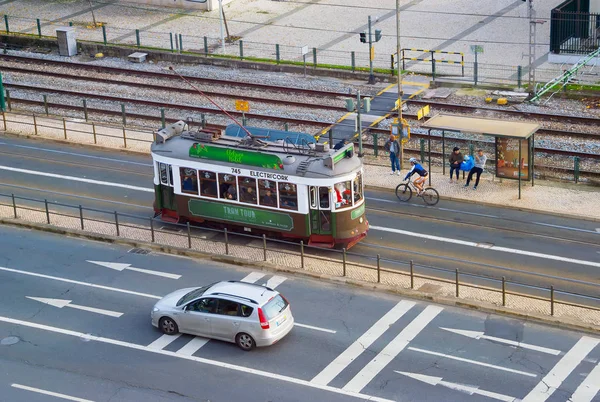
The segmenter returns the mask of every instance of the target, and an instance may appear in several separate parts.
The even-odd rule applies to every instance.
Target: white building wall
[[[600,13],[600,0],[590,0],[590,13]]]

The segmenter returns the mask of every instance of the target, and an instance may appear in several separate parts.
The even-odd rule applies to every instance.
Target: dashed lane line
[[[93,402],[92,400],[75,397],[60,393],[54,392],[49,391],[20,384],[12,383],[11,387],[41,394],[72,401],[79,402]]]
[[[0,316],[0,322],[22,326],[59,334],[75,337],[80,339],[98,342],[140,351],[153,353],[177,358],[192,361],[211,366],[235,371],[294,384],[320,390],[370,401],[379,402],[394,402],[391,400],[374,396],[345,390],[325,385],[316,384],[309,381],[256,369],[210,359],[186,355],[159,349],[152,349],[147,346],[127,342],[109,338],[96,336],[76,331],[15,319],[8,317]]]

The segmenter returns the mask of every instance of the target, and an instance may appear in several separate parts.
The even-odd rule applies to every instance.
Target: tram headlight
[[[364,220],[362,216],[359,218],[359,223],[362,224]]]

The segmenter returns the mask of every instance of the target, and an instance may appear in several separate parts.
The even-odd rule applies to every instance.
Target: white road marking
[[[418,348],[410,347],[408,349],[413,351],[445,358],[472,364],[508,372],[522,375],[530,377],[536,377],[538,375],[522,371],[494,365],[477,361],[450,355]]]
[[[209,341],[209,339],[200,337],[195,337],[189,342],[184,346],[177,351],[176,353],[190,356],[194,354],[196,352]]]
[[[577,231],[597,234],[595,231],[591,230],[577,228],[565,226],[550,224],[539,222],[531,222],[534,224],[538,225],[551,227],[556,228],[565,229],[573,231]]]
[[[90,159],[96,159],[128,164],[138,165],[143,166],[150,167],[154,166],[151,164],[136,162],[119,159],[110,158],[91,155],[62,151],[43,148],[30,146],[11,144],[0,142],[0,145],[4,145],[19,148],[29,149],[43,151],[43,153],[51,153],[64,154],[74,156],[78,156]]]
[[[444,308],[436,306],[428,306],[389,343],[389,344],[343,387],[344,391],[359,392],[366,386],[396,357]]]
[[[128,270],[152,275],[159,276],[171,279],[180,279],[181,275],[174,274],[157,271],[138,268],[132,267],[131,264],[117,263],[106,262],[98,261],[94,261],[86,260],[87,262],[106,267],[115,270],[119,271]]]
[[[157,339],[147,346],[150,349],[155,349],[160,350],[167,346],[181,336],[181,334],[171,335],[163,334],[162,336]]]
[[[132,295],[154,299],[158,300],[162,298],[163,296],[154,295],[112,287],[79,281],[58,277],[42,274],[8,268],[4,267],[0,267],[0,271],[4,271],[9,272],[37,277],[69,283],[105,290],[118,292]],[[336,333],[336,331],[331,330],[298,323],[297,321],[294,325],[325,332]]]
[[[209,359],[193,356],[189,356],[160,349],[152,349],[146,346],[103,337],[41,324],[0,316],[0,322],[3,322],[60,334],[76,337],[81,339],[114,345],[136,350],[154,353],[192,361],[216,367],[232,370],[246,374],[250,374],[277,380],[321,390],[338,394],[375,402],[395,402],[391,400],[379,397],[352,392],[324,385],[317,384],[304,380],[279,374]]]
[[[244,282],[249,283],[254,283],[261,278],[265,276],[265,274],[258,272],[252,272],[249,274],[240,281]]]
[[[524,343],[496,337],[484,335],[484,332],[473,331],[456,329],[440,327],[440,329],[461,335],[475,339],[484,339],[513,346],[520,348],[528,349],[548,354],[555,355],[559,355],[562,351],[554,349],[547,348],[531,344]]]
[[[295,326],[306,328],[319,331],[335,334],[338,331],[312,326],[310,325],[300,324],[296,322],[294,325]]]
[[[311,380],[311,383],[322,385],[326,385],[330,382],[367,349],[392,325],[415,305],[416,303],[409,301],[402,300],[397,304],[380,319],[359,338],[318,374]]]
[[[504,252],[541,258],[565,262],[596,267],[600,268],[600,263],[552,255],[526,251],[510,248],[495,246],[485,248],[485,249]],[[437,236],[423,234],[414,232],[376,226],[370,226],[370,230],[377,230],[405,235],[413,237],[417,237],[432,240],[480,248],[479,243]]]
[[[74,304],[73,305],[71,300],[44,298],[26,296],[27,298],[49,305],[59,308],[68,307],[100,314],[118,318],[123,315],[123,313],[107,310],[85,306]]]
[[[551,370],[521,402],[541,402],[545,401],[559,388],[562,383],[587,355],[590,352],[600,343],[600,339],[595,339],[587,336],[583,336],[562,358]]]
[[[55,397],[67,400],[79,402],[94,402],[91,400],[85,399],[71,396],[59,393],[48,391],[41,389],[27,386],[19,384],[13,383],[11,387],[24,390]]]
[[[510,396],[478,389],[479,387],[443,381],[441,377],[436,377],[413,373],[393,370],[397,373],[424,382],[433,386],[439,385],[471,395],[475,394],[484,396],[506,402],[515,402],[519,399]]]
[[[11,272],[21,274],[53,280],[85,286],[100,289],[118,292],[128,294],[144,297],[155,299],[160,299],[163,297],[134,291],[95,284],[74,280],[63,278],[42,274],[19,270],[4,267],[0,267],[0,271]]]
[[[598,364],[588,375],[585,379],[576,390],[568,401],[575,402],[591,402],[600,390],[600,364]]]
[[[68,176],[50,173],[38,171],[23,169],[0,165],[0,170],[12,171],[13,172],[28,174],[54,178],[74,181],[106,186],[116,187],[139,191],[148,192],[154,193],[154,189],[129,185],[118,183],[95,180],[71,176]]]
[[[281,276],[277,276],[275,275],[267,281],[266,286],[272,289],[274,289],[286,280],[288,278]]]

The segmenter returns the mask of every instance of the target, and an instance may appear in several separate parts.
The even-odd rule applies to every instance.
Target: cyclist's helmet
[[[417,164],[415,163],[417,163],[417,159],[413,157],[409,159],[409,162]]]

